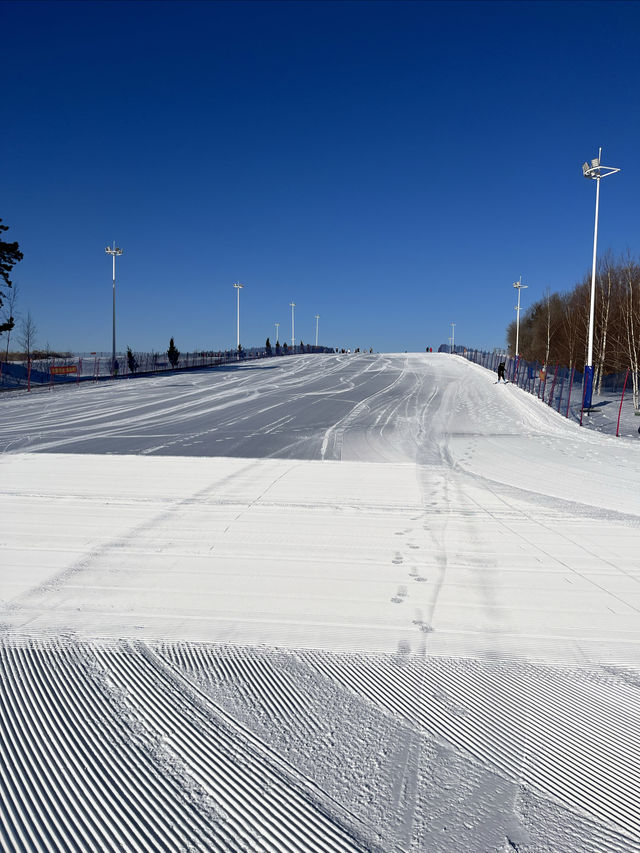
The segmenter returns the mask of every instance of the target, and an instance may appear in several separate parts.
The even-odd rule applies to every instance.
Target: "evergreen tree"
[[[175,346],[173,337],[171,337],[169,347],[167,351],[167,355],[172,368],[175,368],[178,363],[180,355],[179,350]]]
[[[285,341],[282,348],[282,351],[284,355],[288,354],[288,346],[286,341]]]
[[[265,347],[267,356],[271,356],[272,354],[272,349],[269,336],[268,338],[267,336]]]
[[[128,366],[130,373],[135,374],[138,368],[138,364],[133,352],[129,346],[127,348],[127,358]]]
[[[281,353],[281,347],[279,341],[280,340],[276,341],[276,345],[275,352],[276,356],[279,356]]]
[[[9,226],[1,225],[2,221],[0,218],[0,307],[2,307],[3,301],[3,296],[6,298],[8,294],[3,290],[2,283],[8,288],[13,287],[9,275],[14,265],[24,258],[17,242],[10,243],[2,240],[1,237],[2,232],[7,231]],[[0,322],[0,334],[5,331],[9,331],[13,329],[15,325],[14,316],[9,316],[4,322]]]

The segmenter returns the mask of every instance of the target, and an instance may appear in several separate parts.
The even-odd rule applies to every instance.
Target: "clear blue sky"
[[[267,2],[21,2],[1,2],[3,118],[1,216],[26,256],[12,276],[21,289],[19,309],[34,316],[38,344],[79,351],[111,349],[111,261],[103,249],[115,239],[125,251],[117,266],[117,348],[165,349],[172,334],[181,350],[234,347],[236,330],[235,280],[245,283],[241,296],[241,341],[247,346],[273,339],[278,320],[281,340],[290,339],[290,301],[296,301],[296,338],[314,342],[316,313],[320,314],[320,343],[333,346],[418,351],[447,341],[454,321],[456,342],[479,347],[501,346],[517,300],[511,284],[523,275],[523,308],[546,292],[568,290],[590,270],[596,184],[583,179],[580,166],[603,146],[603,161],[623,170],[602,183],[599,246],[640,254],[640,4],[632,2]]]

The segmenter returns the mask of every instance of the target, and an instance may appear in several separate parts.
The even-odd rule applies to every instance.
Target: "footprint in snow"
[[[394,603],[401,604],[406,598],[408,593],[406,586],[400,586],[395,596],[390,600]]]

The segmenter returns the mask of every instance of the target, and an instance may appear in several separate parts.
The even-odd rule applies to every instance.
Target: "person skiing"
[[[501,380],[506,383],[505,372],[505,362],[500,362],[497,369],[498,379],[499,384]]]

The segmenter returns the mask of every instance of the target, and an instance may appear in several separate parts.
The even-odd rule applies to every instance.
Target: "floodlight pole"
[[[597,243],[600,183],[600,179],[620,171],[617,167],[606,167],[601,165],[601,156],[602,148],[599,148],[598,158],[592,160],[590,165],[586,161],[582,167],[584,177],[596,180],[596,198],[592,268],[592,279],[591,283],[587,362],[584,375],[584,398],[583,409],[591,409],[593,388],[593,349],[596,275],[597,257]]]
[[[279,341],[279,327],[280,323],[276,322],[275,324],[276,332],[276,343],[280,342]]]
[[[295,305],[296,305],[293,301],[290,305],[290,306],[292,310],[291,314],[292,332],[292,347],[293,351],[295,351],[295,347],[294,324],[294,313]]]
[[[237,345],[236,349],[239,353],[240,345],[240,290],[245,286],[236,281],[233,286],[237,291]]]
[[[520,309],[520,305],[521,289],[527,289],[528,286],[522,284],[520,276],[518,282],[513,282],[513,287],[517,289],[518,296],[518,300],[516,308],[517,315],[516,328],[515,358],[517,359],[519,354],[519,327]]]
[[[315,343],[316,349],[318,346],[318,323],[320,315],[316,314],[315,316],[316,324],[316,330]]]
[[[112,377],[115,373],[116,349],[116,273],[116,256],[122,255],[123,251],[120,247],[116,247],[115,240],[112,248],[108,246],[104,249],[106,253],[112,255],[113,263],[113,306],[112,329],[112,354],[111,371]]]
[[[452,322],[450,325],[451,325],[452,329],[452,335],[450,339],[451,346],[450,347],[450,353],[451,355],[454,351],[455,345],[454,341],[455,339],[455,326],[456,324]]]

